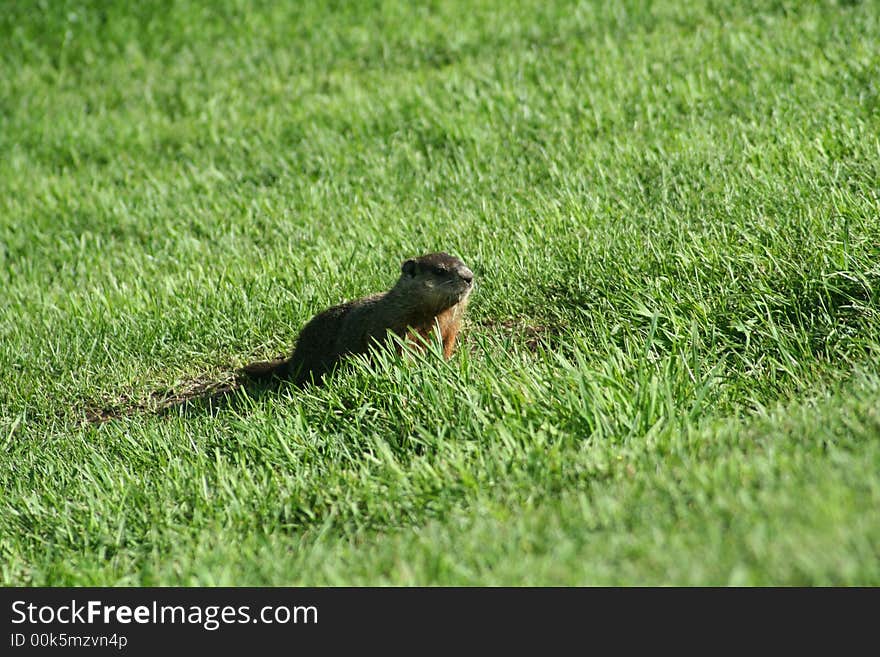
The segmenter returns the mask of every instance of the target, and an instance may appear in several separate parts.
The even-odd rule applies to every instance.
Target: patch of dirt
[[[561,333],[561,328],[555,325],[543,324],[530,324],[521,319],[514,318],[502,319],[504,320],[486,319],[477,323],[493,332],[502,333],[514,340],[522,342],[526,348],[533,352],[537,351],[539,347],[549,348],[553,346],[554,339]]]

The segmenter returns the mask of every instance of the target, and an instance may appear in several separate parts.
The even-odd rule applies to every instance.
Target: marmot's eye
[[[440,266],[434,266],[436,267],[432,267],[432,273],[438,276],[444,276],[447,274],[447,270],[444,268]]]

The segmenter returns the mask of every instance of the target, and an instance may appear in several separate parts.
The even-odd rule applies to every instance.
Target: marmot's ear
[[[415,276],[416,272],[416,261],[413,259],[408,259],[403,263],[402,268],[402,272],[407,275],[411,276]]]

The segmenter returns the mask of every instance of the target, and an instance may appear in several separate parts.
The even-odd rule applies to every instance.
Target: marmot
[[[371,295],[332,307],[313,317],[301,330],[292,355],[288,358],[250,364],[238,372],[251,379],[275,377],[292,380],[297,385],[320,382],[345,356],[367,353],[371,347],[388,339],[390,331],[421,349],[434,330],[439,330],[445,358],[449,358],[453,352],[464,309],[473,286],[474,273],[458,258],[441,252],[428,254],[403,262],[399,279],[391,290]]]

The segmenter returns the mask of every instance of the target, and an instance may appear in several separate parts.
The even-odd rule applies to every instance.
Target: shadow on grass
[[[295,384],[275,377],[254,378],[240,369],[214,379],[198,378],[178,384],[173,390],[159,390],[152,392],[145,401],[122,400],[115,404],[93,405],[85,409],[85,424],[99,424],[116,419],[138,415],[177,416],[215,415],[223,410],[246,411],[266,396],[276,395],[284,388]]]

